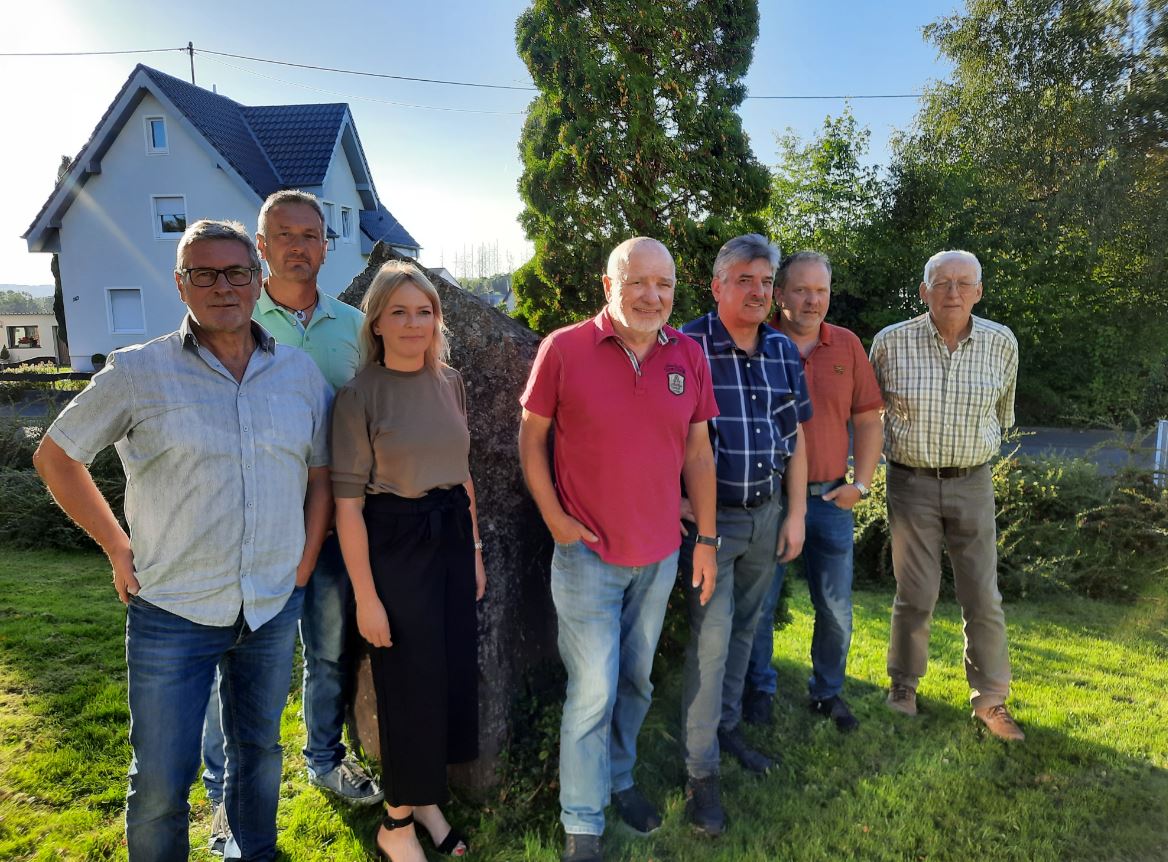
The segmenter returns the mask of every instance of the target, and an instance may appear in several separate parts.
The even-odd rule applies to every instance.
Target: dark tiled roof
[[[284,186],[293,187],[319,185],[323,183],[347,110],[346,104],[312,104],[279,106],[241,107],[241,113],[273,165]]]
[[[360,215],[360,226],[362,231],[375,242],[380,240],[392,245],[413,248],[420,248],[419,244],[401,224],[383,205],[379,205],[378,210],[361,210]]]
[[[281,180],[273,164],[245,119],[244,112],[246,108],[229,99],[148,67],[140,67],[186,117],[196,127],[261,198],[281,188]]]
[[[78,157],[85,154],[96,141],[97,134],[136,76],[143,72],[260,197],[264,198],[278,189],[323,185],[333,152],[348,114],[348,106],[344,103],[249,107],[139,63],[109,107]],[[380,202],[377,209],[360,211],[361,230],[374,241],[382,239],[393,245],[419,247],[417,242]],[[56,188],[37,215],[25,236],[30,235],[56,194]],[[359,158],[365,159],[357,138]]]

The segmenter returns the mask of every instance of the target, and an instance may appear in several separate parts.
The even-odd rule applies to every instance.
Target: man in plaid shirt
[[[703,606],[697,589],[686,587],[691,629],[684,670],[683,713],[687,775],[686,818],[706,834],[718,835],[725,825],[719,787],[720,752],[732,754],[750,771],[763,774],[773,765],[769,757],[748,747],[740,726],[743,685],[759,612],[773,574],[776,557],[786,562],[799,555],[804,539],[807,467],[801,424],[810,418],[811,406],[797,349],[787,337],[768,325],[779,250],[762,235],[751,234],[730,239],[717,254],[711,288],[718,309],[681,327],[700,344],[710,364],[712,384],[720,415],[708,421],[717,474],[718,577],[712,598]],[[701,540],[683,499],[682,515],[687,531],[680,553],[680,570],[688,574],[695,543]],[[783,505],[784,483],[788,502]]]
[[[909,717],[917,714],[916,688],[926,669],[930,622],[939,591],[942,543],[948,551],[963,619],[965,668],[974,714],[998,738],[1019,741],[1025,737],[1005,706],[1011,675],[1004,616],[997,584],[995,505],[989,461],[1000,451],[1002,429],[1013,425],[1018,343],[1008,327],[971,315],[983,293],[979,259],[967,251],[943,251],[929,258],[919,290],[929,312],[878,332],[871,347],[871,361],[884,397],[884,452],[887,462],[887,503],[897,590],[892,611],[888,671],[891,680],[888,707]]]

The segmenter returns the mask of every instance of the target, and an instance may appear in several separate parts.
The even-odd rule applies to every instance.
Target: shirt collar
[[[609,337],[619,340],[619,336],[614,328],[606,306],[593,319],[594,329],[594,343],[598,344]],[[666,332],[664,325],[657,333],[657,344],[664,346],[677,338],[673,334]]]
[[[193,329],[191,316],[188,312],[184,317],[178,331],[180,338],[180,342],[183,348],[197,351],[199,344],[197,337]],[[251,332],[259,348],[269,353],[275,353],[276,340],[256,321],[251,319]]]
[[[715,309],[708,313],[711,351],[718,353],[728,353],[736,350],[743,352],[736,344]],[[759,323],[759,336],[754,353],[762,353],[766,342],[774,330],[765,323]]]
[[[933,339],[943,338],[936,327],[930,312],[925,312],[923,316],[925,319],[928,330]],[[960,341],[972,340],[981,327],[981,321],[976,315],[971,315],[971,326],[969,334]]]
[[[323,313],[325,317],[336,318],[334,303],[338,301],[317,288],[317,294],[318,302],[313,316]],[[257,307],[261,315],[267,314],[283,307],[272,299],[267,289],[267,279],[263,283]]]

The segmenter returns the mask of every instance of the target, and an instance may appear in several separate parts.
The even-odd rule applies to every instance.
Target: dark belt
[[[807,487],[808,496],[819,497],[845,484],[845,479],[841,477],[837,479],[821,482],[808,482]]]
[[[968,467],[915,467],[902,464],[891,460],[888,465],[917,475],[940,479],[963,478],[986,466],[985,464]]]
[[[717,507],[724,509],[741,509],[752,510],[767,505],[774,498],[775,494],[769,494],[764,497],[759,497],[749,502],[732,502],[718,501]]]

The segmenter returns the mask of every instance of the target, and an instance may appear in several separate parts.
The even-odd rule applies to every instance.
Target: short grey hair
[[[952,249],[939,252],[930,257],[925,265],[923,273],[923,280],[926,285],[931,285],[933,273],[944,263],[950,260],[962,260],[973,264],[976,270],[976,279],[980,284],[982,275],[982,268],[979,260],[973,253],[963,250]]]
[[[668,255],[672,261],[672,256],[665,245],[658,240],[643,236],[637,236],[626,240],[617,245],[611,252],[607,260],[606,274],[612,279],[621,278],[627,272],[629,259],[635,250],[643,244],[649,244],[658,247]]]
[[[775,290],[782,290],[789,275],[790,267],[800,263],[820,263],[825,267],[830,280],[832,272],[832,267],[829,257],[825,254],[811,250],[802,250],[788,256],[782,260],[775,274],[774,284]]]
[[[749,263],[758,259],[767,258],[773,273],[779,265],[781,256],[779,247],[761,234],[754,233],[738,236],[726,242],[719,251],[714,261],[713,270],[714,277],[721,279],[730,267],[740,263]]]
[[[319,217],[322,225],[322,230],[327,230],[323,208],[315,195],[299,189],[285,189],[273,193],[267,197],[260,209],[257,222],[257,234],[266,235],[266,220],[269,213],[274,208],[285,205],[305,205],[311,207]]]
[[[185,253],[188,247],[195,243],[208,240],[234,240],[246,248],[251,267],[258,269],[260,265],[260,259],[255,245],[245,226],[238,221],[201,219],[195,222],[186,229],[178,243],[176,254],[176,273],[184,268]]]

